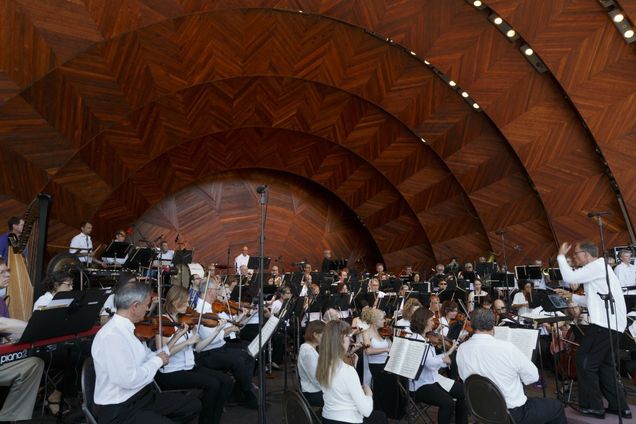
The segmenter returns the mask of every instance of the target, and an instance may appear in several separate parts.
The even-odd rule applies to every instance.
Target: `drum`
[[[170,281],[172,285],[178,285],[187,288],[189,288],[192,275],[196,274],[203,278],[205,275],[205,271],[202,265],[198,263],[190,263],[188,264],[180,264],[176,265],[177,274],[172,276]]]

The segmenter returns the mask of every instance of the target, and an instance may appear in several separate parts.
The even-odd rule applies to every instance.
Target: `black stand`
[[[508,289],[507,297],[508,299],[508,305],[512,305],[511,300],[511,290],[508,284],[508,280],[507,276],[508,272],[507,253],[505,238],[505,233],[507,232],[503,229],[500,230],[495,233],[501,235],[503,254],[503,258],[505,267],[506,281],[506,285]]]
[[[587,216],[596,217],[598,221],[601,244],[601,250],[603,257],[606,281],[608,292],[605,294],[597,293],[604,301],[606,313],[607,325],[609,334],[610,350],[613,370],[616,374],[615,379],[615,387],[617,398],[617,408],[619,409],[618,418],[620,424],[623,423],[621,411],[623,404],[621,403],[622,385],[620,381],[620,374],[617,368],[615,353],[618,346],[618,338],[616,341],[616,349],[614,343],[614,339],[610,323],[610,309],[612,315],[615,315],[615,300],[611,290],[609,276],[607,255],[605,249],[605,244],[602,215],[608,214],[607,213],[601,212],[596,213],[590,212],[591,213]]]
[[[264,320],[264,303],[263,290],[264,284],[262,272],[260,271],[258,284],[259,284],[258,310],[259,318],[259,329],[258,342],[259,346],[258,363],[259,388],[258,411],[258,424],[266,424],[265,407],[265,380],[264,376],[265,370],[265,356],[262,348],[262,331]],[[261,215],[259,245],[259,268],[261,271],[264,269],[264,233],[267,209],[267,186],[259,186],[256,191],[260,196]]]

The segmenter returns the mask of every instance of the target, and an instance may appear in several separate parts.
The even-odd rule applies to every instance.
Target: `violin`
[[[228,302],[223,302],[219,300],[215,300],[212,305],[212,309],[215,314],[223,312],[232,315],[236,315],[240,313],[243,308],[251,308],[251,304],[248,302],[242,302],[240,306],[238,302],[231,300],[226,301]]]
[[[426,334],[426,338],[430,344],[437,348],[442,349],[445,351],[451,349],[453,345],[452,341],[446,338],[442,338],[441,336],[431,331]]]
[[[158,335],[159,329],[159,321],[157,317],[150,319],[145,319],[135,324],[135,328],[134,335],[143,341],[149,340]],[[172,337],[179,329],[172,321],[165,317],[162,319],[162,337]]]
[[[184,323],[190,325],[197,325],[199,321],[199,317],[201,314],[190,307],[188,307],[185,314],[179,314],[179,322]],[[218,325],[219,321],[225,319],[220,317],[214,313],[204,313],[201,317],[201,325],[208,327],[215,327]],[[240,325],[236,322],[231,320],[227,320],[225,321],[238,327]]]

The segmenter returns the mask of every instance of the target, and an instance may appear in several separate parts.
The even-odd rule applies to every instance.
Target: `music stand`
[[[132,246],[132,244],[128,242],[111,241],[111,242],[104,252],[102,258],[124,259]]]
[[[455,290],[449,289],[451,290],[447,289],[437,294],[439,295],[440,303],[442,303],[445,301],[453,299],[456,303],[457,300],[462,300],[465,304],[466,300],[466,292],[462,290],[456,289]]]
[[[483,278],[485,278],[486,275],[490,275],[494,273],[494,264],[492,263],[486,262],[484,263],[477,263],[475,266],[475,272]]]
[[[182,264],[186,265],[192,263],[193,259],[193,250],[189,250],[183,249],[182,250],[178,250],[174,251],[173,259],[172,261],[173,265],[177,265]]]
[[[156,255],[156,251],[154,249],[145,247],[135,247],[131,252],[123,265],[124,268],[133,269],[137,269],[143,266],[148,266],[154,259]]]
[[[538,265],[529,265],[525,268],[527,269],[528,279],[535,280],[541,280],[543,276],[542,271],[542,267]]]
[[[248,260],[247,268],[250,269],[259,269],[260,267],[260,257],[256,256],[250,256]],[[266,269],[270,267],[271,257],[263,257],[263,265],[264,269]]]
[[[538,298],[537,303],[539,305],[547,312],[555,312],[563,310],[568,308],[568,304],[566,300],[557,294],[553,294],[543,290],[538,292],[537,293],[536,298]]]
[[[28,343],[46,339],[84,332],[90,330],[97,322],[102,306],[112,291],[106,290],[87,290],[83,291],[71,291],[58,293],[50,304],[50,308],[34,311],[20,339],[20,343]],[[54,306],[59,303],[59,307]]]
[[[527,267],[525,265],[523,266],[515,266],[515,273],[518,280],[525,280],[529,279]]]

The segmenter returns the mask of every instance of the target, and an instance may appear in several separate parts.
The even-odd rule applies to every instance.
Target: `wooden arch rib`
[[[636,144],[636,47],[625,43],[604,9],[596,2],[576,2],[560,0],[548,2],[535,2],[531,0],[494,0],[487,3],[516,28],[538,53],[571,100],[592,133],[619,187],[632,223],[636,223],[636,152],[634,148]],[[632,21],[636,20],[636,1],[620,1],[621,6]],[[530,11],[544,19],[528,19]]]
[[[488,219],[482,219],[490,237],[500,225],[517,226],[519,231],[518,240],[530,240],[543,255],[552,243],[545,217],[535,196],[529,188],[523,171],[507,149],[497,145],[500,139],[496,132],[486,121],[467,112],[465,106],[425,69],[417,62],[413,62],[402,52],[381,44],[372,39],[368,49],[364,49],[365,55],[374,50],[383,58],[382,66],[389,67],[385,72],[377,64],[365,82],[367,86],[360,86],[360,81],[351,79],[351,83],[357,85],[345,88],[368,98],[393,112],[402,119],[412,120],[422,118],[417,112],[426,112],[426,118],[419,123],[424,134],[431,142],[442,157],[464,166],[463,184],[471,187],[471,200],[480,199],[483,205],[478,211],[492,211],[504,201],[508,202],[508,207],[502,207]],[[165,63],[176,67],[180,65],[164,61],[166,57],[154,58],[151,64],[143,62],[135,66],[144,66],[141,74],[149,77],[142,81],[127,81],[126,74],[135,64],[129,66],[125,70],[120,63],[107,63],[117,76],[116,81],[104,68],[104,59],[95,55],[103,52],[107,61],[118,53],[143,50],[138,44],[138,37],[143,38],[143,34],[135,34],[126,41],[118,40],[119,46],[105,45],[98,52],[92,51],[69,63],[57,74],[53,73],[49,78],[72,80],[69,85],[75,93],[63,92],[77,100],[64,103],[77,104],[86,111],[83,122],[62,122],[55,115],[55,108],[48,109],[41,103],[35,107],[62,132],[79,144],[112,122],[122,118],[128,112],[126,100],[134,104],[141,101],[135,93],[147,91],[157,95],[183,82],[173,70],[160,67]],[[99,70],[100,95],[112,95],[112,101],[108,102],[108,113],[92,98],[87,98],[81,69],[76,69],[78,64],[91,67],[90,78],[94,79]],[[47,88],[55,85],[48,77],[47,82],[32,87],[26,95],[31,99],[49,98]],[[169,40],[157,39],[158,32],[167,28],[151,28],[146,37],[154,36],[153,43],[169,46]],[[323,28],[315,33],[343,36],[349,34],[340,28]],[[134,91],[129,87],[136,83],[156,83],[149,90]],[[442,93],[435,104],[430,104],[430,94],[424,95],[429,87]],[[272,65],[252,51],[255,66]],[[501,189],[516,193],[517,197],[505,198],[498,193]],[[330,80],[334,75],[311,75],[332,84]],[[522,206],[515,210],[509,205],[522,198]],[[463,197],[454,209],[467,209]],[[392,81],[385,88],[379,85],[387,77]],[[338,73],[340,86],[348,75]],[[476,142],[466,149],[463,144]],[[104,92],[104,88],[113,88],[112,92]],[[526,222],[529,213],[533,222]],[[286,28],[282,21],[277,27]],[[413,91],[409,99],[406,91]],[[471,155],[475,150],[482,155]],[[243,21],[243,13],[237,13]],[[484,152],[494,153],[491,157]],[[122,106],[120,110],[112,105]],[[68,173],[61,173],[67,179]],[[82,166],[71,162],[72,166]]]
[[[253,127],[227,131],[186,141],[169,149],[137,171],[107,198],[95,215],[98,221],[109,223],[108,231],[133,221],[143,212],[167,196],[187,186],[217,174],[237,169],[266,169],[285,172],[318,184],[333,193],[357,215],[376,241],[385,261],[393,267],[413,263],[423,266],[430,266],[433,262],[434,255],[425,233],[408,205],[391,184],[366,162],[339,146],[314,136],[282,129]]]

